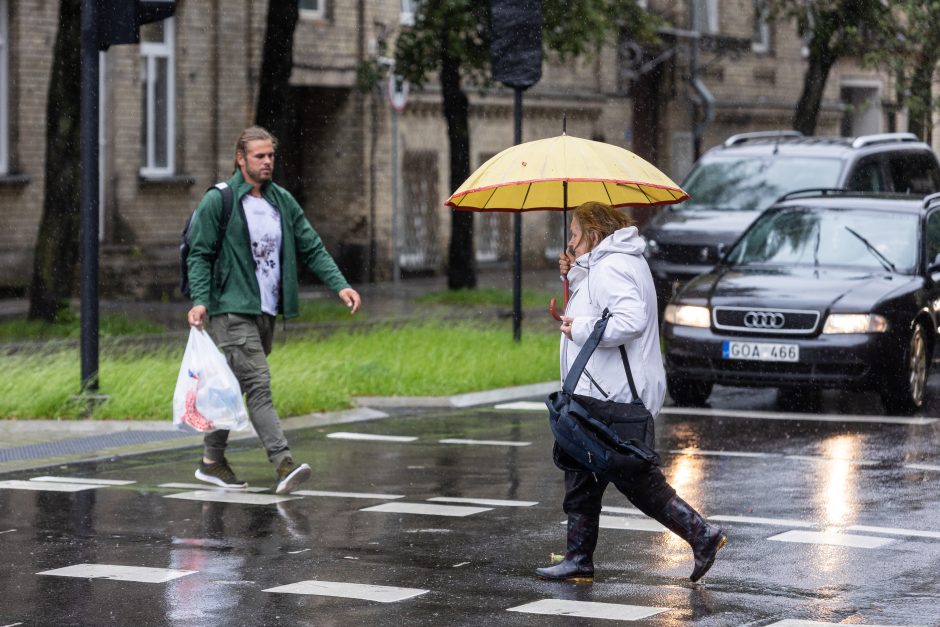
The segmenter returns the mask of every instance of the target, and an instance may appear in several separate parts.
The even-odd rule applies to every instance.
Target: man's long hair
[[[237,171],[238,167],[237,158],[238,154],[247,155],[247,144],[252,141],[261,140],[267,140],[271,141],[275,150],[277,149],[278,141],[269,131],[262,127],[258,126],[252,126],[243,130],[236,143],[235,150],[236,157],[234,166]]]

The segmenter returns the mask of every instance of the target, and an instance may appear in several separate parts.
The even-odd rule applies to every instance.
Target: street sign
[[[409,82],[402,77],[390,72],[387,83],[387,93],[390,104],[397,113],[402,113],[407,103],[410,87]]]

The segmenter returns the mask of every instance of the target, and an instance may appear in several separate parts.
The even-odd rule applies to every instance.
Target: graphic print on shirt
[[[242,201],[250,236],[253,260],[255,264],[256,274],[261,296],[261,310],[276,316],[280,293],[280,251],[282,235],[279,210],[264,199],[246,195]]]

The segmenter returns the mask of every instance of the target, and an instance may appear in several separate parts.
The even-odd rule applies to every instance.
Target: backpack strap
[[[219,182],[208,190],[216,189],[220,192],[222,201],[222,211],[219,226],[219,231],[215,249],[215,257],[218,258],[226,230],[232,214],[234,202],[234,193],[231,187],[225,182]]]

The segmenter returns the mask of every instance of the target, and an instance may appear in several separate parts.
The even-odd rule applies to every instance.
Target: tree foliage
[[[890,56],[887,65],[892,69],[897,80],[898,105],[907,105],[909,114],[908,129],[929,144],[932,136],[932,117],[935,107],[932,95],[932,86],[940,56],[940,0],[902,0],[894,4],[894,11],[898,15],[899,33],[896,53]]]
[[[395,71],[419,88],[436,72],[441,85],[444,115],[447,122],[450,157],[450,187],[455,190],[470,174],[470,158],[467,86],[484,87],[490,85],[490,0],[426,0],[420,3],[414,26],[406,29],[399,35],[395,48]],[[547,57],[564,61],[583,55],[595,53],[614,36],[630,36],[636,40],[649,40],[655,37],[655,20],[632,0],[543,0],[543,47]],[[454,212],[452,216],[448,271],[448,283],[451,288],[476,287],[476,275],[474,263],[472,212]]]
[[[793,128],[811,136],[815,131],[825,86],[832,67],[840,58],[855,57],[870,66],[880,64],[897,49],[897,24],[889,4],[880,0],[816,0],[808,3],[803,0],[768,0],[769,17],[777,20],[796,21],[798,30],[809,52],[807,70],[802,91],[793,118]]]

